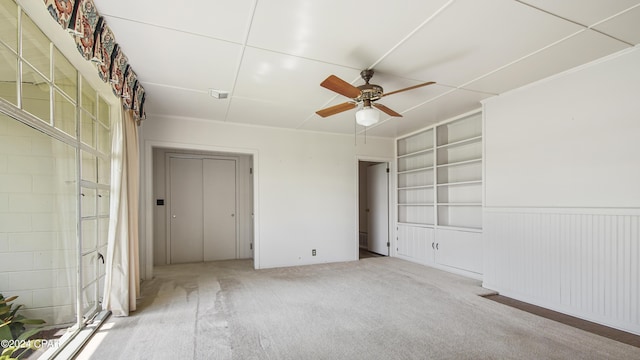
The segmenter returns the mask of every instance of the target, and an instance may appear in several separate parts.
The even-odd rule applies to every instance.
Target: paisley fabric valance
[[[96,65],[99,77],[105,82],[109,82],[115,95],[121,98],[125,108],[132,109],[138,122],[146,118],[146,114],[144,109],[145,93],[128,61],[126,56],[115,40],[114,34],[107,25],[105,19],[99,15],[93,0],[44,0],[44,3],[52,17],[73,36],[78,50],[85,59],[90,60]]]

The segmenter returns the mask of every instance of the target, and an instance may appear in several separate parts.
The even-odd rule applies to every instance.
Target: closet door
[[[237,258],[236,225],[236,161],[221,159],[204,159],[203,163],[204,233],[204,261],[224,260]]]
[[[372,165],[367,168],[368,228],[368,250],[385,256],[389,256],[388,215],[388,175],[387,171],[388,163],[381,163]]]
[[[202,159],[170,157],[170,223],[171,263],[203,262],[203,170]]]

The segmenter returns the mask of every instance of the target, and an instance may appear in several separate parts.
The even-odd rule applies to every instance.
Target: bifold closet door
[[[237,258],[236,234],[236,160],[204,159],[203,163],[204,233],[204,245],[203,249],[204,261],[224,260]]]
[[[201,159],[196,159],[172,157],[170,162],[170,259],[174,263],[203,262],[203,188],[202,184],[203,178],[203,168]]]

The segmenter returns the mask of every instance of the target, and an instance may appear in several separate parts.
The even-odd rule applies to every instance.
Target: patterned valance
[[[53,18],[74,37],[77,49],[84,58],[91,61],[96,65],[99,77],[105,82],[109,82],[115,95],[122,99],[123,107],[133,110],[135,119],[139,122],[145,119],[146,115],[144,107],[145,95],[144,89],[139,82],[135,73],[129,64],[126,56],[115,40],[114,34],[107,25],[105,19],[99,15],[92,0],[44,0],[45,5]]]

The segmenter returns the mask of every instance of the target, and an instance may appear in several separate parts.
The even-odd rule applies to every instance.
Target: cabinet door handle
[[[432,242],[432,249],[435,249],[435,244],[436,243]]]
[[[439,250],[439,243],[436,243],[436,250]]]

